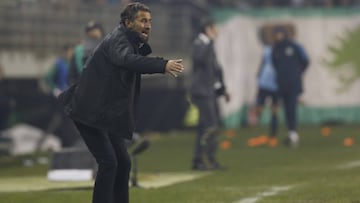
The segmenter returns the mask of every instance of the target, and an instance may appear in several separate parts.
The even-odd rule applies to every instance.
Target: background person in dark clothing
[[[297,146],[299,139],[297,131],[297,112],[298,96],[303,92],[302,83],[302,77],[304,72],[308,66],[309,62],[307,55],[303,47],[293,41],[289,36],[284,28],[279,27],[275,29],[275,34],[276,42],[273,48],[272,58],[274,67],[276,71],[277,77],[277,81],[279,90],[279,94],[282,99],[285,112],[286,121],[289,132],[287,140],[290,146]]]
[[[75,47],[73,56],[70,62],[70,65],[68,73],[68,84],[72,84],[78,80],[81,73],[83,69],[83,67],[86,61],[92,52],[101,41],[104,36],[104,30],[101,24],[98,23],[92,20],[87,23],[85,27],[85,33],[86,35],[83,41]]]
[[[131,139],[133,134],[135,121],[134,116],[134,111],[140,88],[141,74],[166,73],[176,77],[184,68],[180,60],[167,60],[157,57],[145,57],[151,53],[151,48],[147,43],[151,28],[151,13],[148,7],[139,3],[132,3],[127,5],[121,14],[121,23],[101,41],[87,61],[78,83],[70,87],[59,99],[65,106],[65,111],[74,121],[83,139],[99,165],[93,195],[93,203],[125,203],[129,202],[128,188],[129,184],[130,159],[127,150],[125,139]]]
[[[217,60],[214,48],[214,40],[217,36],[218,32],[214,21],[207,19],[202,22],[201,31],[200,33],[193,43],[192,57],[193,63],[193,69],[191,89],[192,102],[197,106],[200,116],[197,131],[192,169],[195,170],[220,169],[222,168],[216,158],[217,144],[217,132],[219,125],[219,114],[216,100],[218,95],[224,95],[228,102],[230,99],[229,95],[226,91],[222,75],[222,70]]]
[[[0,137],[1,135],[1,131],[6,129],[7,127],[8,118],[9,118],[11,111],[11,101],[9,97],[7,96],[2,92],[0,92]],[[4,77],[4,74],[2,65],[0,63],[0,86],[2,85],[2,81]]]

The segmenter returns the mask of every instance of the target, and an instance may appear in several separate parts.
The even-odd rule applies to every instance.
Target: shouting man
[[[150,8],[140,3],[129,3],[121,14],[121,22],[112,32],[106,35],[89,57],[85,64],[79,81],[60,96],[59,100],[65,107],[65,111],[75,123],[84,141],[98,163],[98,167],[93,194],[93,203],[129,203],[129,174],[131,163],[125,143],[125,139],[131,139],[134,129],[134,111],[140,88],[140,74],[167,73],[175,77],[184,70],[181,60],[167,60],[157,57],[146,57],[151,53],[151,49],[147,42],[149,38],[152,20]]]

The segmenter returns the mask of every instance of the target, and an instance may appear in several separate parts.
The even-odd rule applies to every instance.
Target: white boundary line
[[[169,186],[179,183],[186,182],[201,178],[210,174],[212,173],[202,172],[204,173],[162,173],[155,175],[151,176],[155,176],[149,180],[141,180],[140,178],[139,183],[140,187],[147,188],[157,188]]]
[[[348,163],[338,165],[334,168],[344,170],[348,169],[359,168],[360,166],[360,160],[355,160],[357,161],[346,162]]]
[[[265,197],[274,196],[280,193],[291,189],[294,186],[274,186],[263,192],[259,193],[252,197],[245,198],[235,202],[233,203],[255,203]]]
[[[22,192],[37,191],[53,189],[67,189],[83,187],[93,187],[93,180],[83,181],[59,181],[50,181],[44,176],[30,176],[28,177],[12,177],[0,178],[0,194],[6,192]],[[186,182],[198,179],[213,173],[209,172],[170,172],[168,173],[144,174],[140,174],[139,181],[139,186],[146,189],[149,188],[157,188],[170,186],[179,183]]]

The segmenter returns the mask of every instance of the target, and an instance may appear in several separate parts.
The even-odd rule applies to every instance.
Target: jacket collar
[[[208,36],[203,33],[200,33],[198,37],[199,37],[199,38],[203,43],[207,45],[208,44],[212,41],[211,40]]]
[[[139,53],[144,56],[148,55],[152,53],[152,50],[149,44],[143,40],[141,38],[137,32],[127,29],[124,25],[120,24],[118,28],[119,29],[123,31],[130,42]]]

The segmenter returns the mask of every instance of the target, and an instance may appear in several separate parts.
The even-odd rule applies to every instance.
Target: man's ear
[[[125,27],[128,28],[132,28],[132,22],[127,19],[125,21]]]

